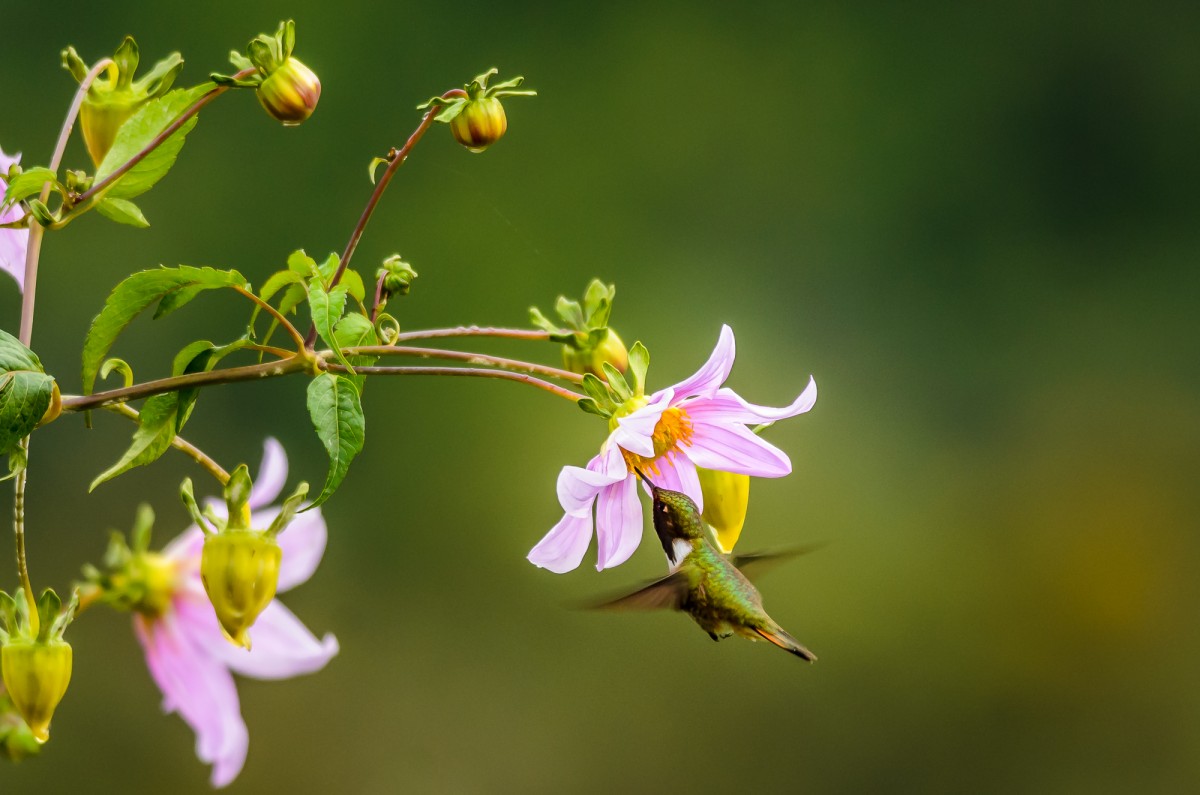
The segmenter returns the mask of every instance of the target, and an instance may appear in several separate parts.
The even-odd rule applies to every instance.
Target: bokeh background
[[[421,272],[412,296],[393,305],[407,329],[464,322],[524,325],[528,306],[579,293],[594,275],[618,283],[615,326],[652,349],[651,387],[670,385],[706,359],[722,322],[737,329],[739,360],[730,384],[755,402],[784,404],[815,374],[822,394],[814,411],[770,432],[795,462],[791,478],[756,482],[743,548],[828,543],[761,582],[771,613],[821,657],[811,668],[762,644],[712,642],[682,615],[589,613],[572,607],[662,573],[658,545],[646,542],[627,566],[556,576],[525,563],[524,554],[560,516],[553,485],[559,467],[591,456],[604,429],[566,403],[516,385],[475,380],[374,380],[367,391],[368,445],[326,513],[332,540],[317,576],[284,600],[317,632],[335,631],[343,651],[321,674],[285,683],[241,682],[251,755],[232,792],[650,792],[654,791],[967,792],[1188,792],[1200,776],[1200,688],[1196,687],[1200,474],[1200,337],[1197,333],[1199,7],[1077,3],[923,4],[729,3],[213,2],[201,9],[157,3],[27,4],[5,8],[0,48],[0,145],[44,163],[74,86],[57,59],[66,43],[95,60],[133,32],[148,62],[179,48],[192,82],[225,65],[225,54],[288,16],[298,20],[298,53],[323,79],[320,109],[301,129],[280,129],[244,94],[207,108],[176,169],[140,202],[153,226],[143,232],[90,217],[47,241],[34,346],[67,390],[78,390],[78,350],[89,321],[121,274],[163,263],[236,267],[258,284],[294,250],[339,251],[369,192],[366,162],[403,141],[419,118],[412,106],[493,66],[527,76],[541,97],[509,102],[509,135],[485,155],[469,155],[438,127],[402,169],[356,256],[362,270],[399,251]],[[3,792],[206,793],[208,780],[183,721],[163,715],[126,615],[97,609],[71,629],[77,672],[41,758],[0,768]],[[157,508],[159,544],[186,525],[176,486],[196,469],[174,454],[86,495],[87,482],[121,453],[131,428],[104,414],[90,433],[72,416],[38,433],[30,482],[30,557],[36,581],[62,588],[103,552],[109,528],[128,529],[139,500]],[[302,379],[207,391],[186,434],[225,462],[257,461],[267,434],[287,444],[294,479],[322,480],[326,460],[306,418]],[[143,378],[166,374],[172,353],[192,339],[232,337],[246,307],[209,296],[164,321],[139,320],[116,350]],[[0,283],[0,325],[16,328],[18,297]],[[551,345],[489,347],[555,363]]]

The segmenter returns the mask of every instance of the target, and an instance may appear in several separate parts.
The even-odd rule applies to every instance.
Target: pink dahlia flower
[[[259,679],[283,679],[320,670],[338,651],[338,643],[331,633],[319,641],[283,604],[274,599],[255,621],[253,650],[235,647],[223,635],[200,578],[200,559],[205,536],[195,524],[163,548],[159,562],[169,578],[169,597],[163,600],[158,614],[136,613],[134,619],[135,630],[145,652],[148,669],[164,696],[164,711],[177,712],[196,733],[196,756],[212,766],[211,784],[221,788],[232,782],[242,769],[247,754],[248,735],[232,673]],[[318,509],[299,514],[277,538],[283,553],[277,588],[281,592],[308,580],[321,560],[326,543],[326,526]],[[279,442],[268,438],[262,465],[250,501],[253,527],[269,526],[279,508],[262,508],[278,495],[287,478],[287,459]]]
[[[594,526],[598,543],[597,570],[610,568],[626,561],[638,547],[644,530],[636,469],[640,470],[660,487],[685,493],[703,510],[703,497],[696,467],[760,477],[780,477],[791,473],[789,457],[746,427],[788,418],[809,411],[816,401],[816,386],[813,379],[791,405],[777,409],[750,404],[728,388],[721,388],[734,363],[735,345],[732,330],[723,325],[716,348],[705,365],[687,380],[646,397],[635,396],[618,410],[610,424],[611,431],[598,454],[584,468],[566,466],[559,475],[556,492],[565,515],[532,550],[527,558],[536,565],[560,573],[578,568],[589,545]]]
[[[17,282],[19,289],[23,289],[26,253],[29,236],[29,229],[0,228],[0,270],[10,274]],[[0,202],[2,202],[2,195],[7,186],[6,177],[11,166],[20,161],[20,153],[9,157],[0,148]],[[14,206],[0,212],[0,225],[19,220],[23,214],[20,207]]]

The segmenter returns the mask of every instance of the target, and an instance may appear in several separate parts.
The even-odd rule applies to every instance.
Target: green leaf
[[[39,194],[46,182],[50,182],[55,190],[63,191],[55,172],[46,167],[34,167],[26,170],[12,179],[8,184],[4,195],[3,206],[7,207],[28,198]]]
[[[344,478],[353,459],[362,449],[365,439],[365,423],[358,390],[349,378],[325,372],[311,381],[307,391],[307,405],[313,425],[329,456],[330,466],[322,492],[308,508],[317,507],[334,493]]]
[[[109,196],[100,200],[96,206],[96,210],[102,215],[116,222],[142,228],[146,228],[150,225],[141,211],[134,203],[127,200]]]
[[[578,302],[568,299],[564,296],[559,296],[556,302],[555,308],[557,313],[567,325],[575,329],[584,330],[585,324],[582,308]]]
[[[318,270],[322,278],[324,284],[329,284],[340,263],[340,257],[335,253],[331,253],[326,260],[318,265]]]
[[[259,292],[259,297],[266,301],[271,300],[277,292],[285,286],[292,284],[298,284],[302,286],[306,283],[307,278],[289,269],[278,271],[270,276],[263,284]]]
[[[139,417],[139,426],[135,433],[130,447],[118,462],[98,476],[89,486],[89,492],[101,484],[135,467],[151,463],[163,454],[170,446],[175,435],[176,419],[180,399],[176,392],[152,396],[146,400]]]
[[[0,328],[0,371],[31,370],[38,372],[45,372],[36,354],[15,337]]]
[[[650,359],[648,349],[638,340],[628,352],[628,370],[626,375],[630,387],[636,395],[640,396],[644,394],[646,382],[645,378]]]
[[[51,404],[53,394],[54,378],[46,374],[30,370],[11,370],[0,374],[0,454],[9,453],[17,448],[19,442],[35,428]]]
[[[157,301],[161,302],[154,317],[159,317],[184,305],[203,290],[236,286],[246,288],[250,287],[238,271],[221,271],[208,267],[200,268],[180,266],[139,272],[122,281],[110,294],[101,312],[93,321],[84,344],[82,359],[82,375],[84,394],[91,394],[98,369],[118,336],[136,316]]]
[[[590,398],[582,398],[577,401],[577,405],[584,411],[607,419],[612,417],[611,412],[601,408],[594,399]]]
[[[615,368],[612,364],[606,361],[602,363],[602,368],[609,386],[615,395],[618,401],[622,403],[629,400],[633,396],[633,392],[630,388],[621,372]]]
[[[335,327],[334,334],[336,343],[339,348],[368,346],[379,345],[379,340],[373,325],[366,316],[355,313],[342,318]],[[347,358],[353,366],[371,366],[379,357],[370,356],[353,356]],[[362,394],[365,382],[365,376],[355,374],[349,378]]]
[[[344,313],[347,292],[345,287],[340,285],[327,292],[324,287],[320,278],[312,278],[309,283],[309,306],[313,323],[324,342],[333,349],[335,355],[341,364],[353,370],[351,363],[344,357],[337,345],[334,327]]]
[[[97,184],[105,179],[142,150],[201,97],[216,86],[211,83],[205,83],[190,89],[177,89],[147,103],[121,125],[112,146],[97,170],[95,180]],[[184,144],[186,136],[197,123],[197,116],[192,116],[187,122],[135,166],[123,175],[103,192],[106,198],[132,198],[148,190],[170,170]]]
[[[593,374],[589,373],[583,376],[581,385],[584,390],[596,403],[600,407],[611,412],[616,409],[616,404],[608,387],[602,380]]]
[[[288,258],[287,263],[288,269],[302,276],[306,281],[318,273],[317,265],[314,259],[308,256],[304,250],[300,249],[293,252]]]
[[[352,269],[348,268],[343,273],[339,286],[345,286],[349,295],[353,297],[361,304],[365,301],[366,296],[364,283],[360,274]]]

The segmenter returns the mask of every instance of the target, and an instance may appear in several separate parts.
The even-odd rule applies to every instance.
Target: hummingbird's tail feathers
[[[797,641],[779,626],[769,627],[755,627],[754,632],[771,643],[811,663],[817,659],[815,655]]]

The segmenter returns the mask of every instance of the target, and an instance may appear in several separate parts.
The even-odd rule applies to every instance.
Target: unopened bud
[[[748,475],[698,468],[697,469],[703,496],[704,506],[702,518],[715,530],[718,544],[723,552],[728,553],[732,551],[741,533],[747,512],[750,482]]]
[[[223,631],[230,641],[246,649],[250,648],[249,628],[275,596],[282,553],[272,534],[250,530],[227,530],[206,538],[201,557],[201,578]]]
[[[627,373],[629,361],[627,348],[617,334],[610,329],[605,329],[605,333],[599,342],[593,343],[590,339],[578,348],[568,344],[563,345],[563,355],[564,367],[570,371],[582,375],[590,373],[604,379],[603,363],[610,364],[623,374]]]
[[[69,644],[60,640],[43,641],[15,640],[6,643],[0,651],[0,662],[4,685],[9,697],[39,743],[48,741],[50,723],[56,708],[66,692],[72,674],[72,650]]]
[[[476,153],[481,152],[501,138],[507,129],[507,122],[504,109],[499,99],[495,97],[480,97],[466,102],[460,113],[451,120],[450,125],[452,133],[456,140],[470,151]]]
[[[316,74],[296,58],[289,57],[262,81],[256,92],[260,102],[266,111],[285,126],[297,126],[311,116],[317,105],[321,92],[321,84]]]

